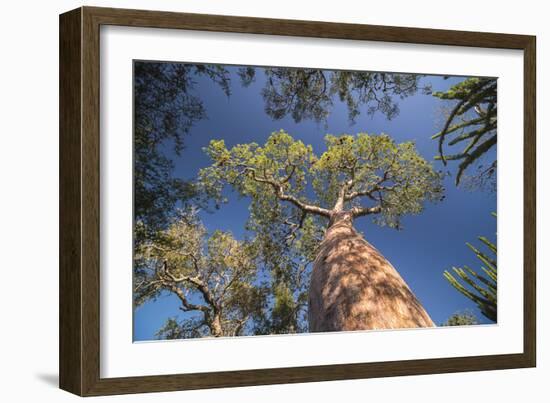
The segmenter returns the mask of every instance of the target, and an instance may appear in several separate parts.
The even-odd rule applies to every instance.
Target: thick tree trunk
[[[353,228],[353,219],[351,213],[340,213],[332,218],[314,263],[309,292],[309,332],[347,331],[354,330],[411,328],[435,326],[430,317],[394,267]]]

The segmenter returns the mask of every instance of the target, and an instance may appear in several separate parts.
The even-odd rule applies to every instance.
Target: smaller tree
[[[180,302],[180,310],[186,314],[181,322],[171,317],[157,334],[161,337],[170,338],[215,336],[236,336],[245,334],[247,324],[263,309],[264,291],[257,283],[257,272],[254,247],[251,243],[236,241],[229,232],[215,231],[209,238],[205,228],[198,220],[195,214],[185,214],[181,213],[166,230],[161,232],[154,241],[149,241],[140,246],[136,258],[140,264],[134,279],[135,302],[139,305],[148,300],[157,298],[164,291],[176,296]]]
[[[477,237],[487,248],[490,254],[494,254],[494,258],[479,250],[469,243],[466,244],[476,255],[479,260],[485,265],[480,268],[484,274],[479,273],[467,266],[460,268],[452,267],[454,274],[446,270],[444,272],[444,277],[449,281],[452,286],[468,298],[477,304],[483,315],[495,323],[497,320],[497,260],[496,262],[497,247],[485,237]]]
[[[442,323],[441,326],[465,326],[478,325],[479,323],[478,319],[471,311],[466,310],[462,311],[456,312],[448,318],[446,322]]]
[[[447,92],[436,92],[432,95],[441,99],[455,102],[442,130],[431,138],[438,139],[438,154],[435,158],[440,160],[446,165],[448,161],[455,160],[460,161],[455,181],[458,186],[466,169],[490,150],[497,142],[497,80],[492,78],[469,78],[451,87]],[[497,163],[496,159],[480,172],[481,177],[494,177]],[[446,140],[449,146],[460,144],[466,144],[460,152],[452,154],[445,154],[443,148]]]

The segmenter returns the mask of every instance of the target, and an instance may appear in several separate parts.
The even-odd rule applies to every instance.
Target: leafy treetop
[[[331,219],[336,214],[345,212],[353,218],[368,215],[377,215],[377,224],[399,227],[400,217],[405,214],[416,214],[423,210],[423,201],[438,199],[442,193],[441,177],[426,160],[418,154],[412,142],[397,144],[387,134],[373,135],[362,133],[357,135],[325,136],[327,151],[318,156],[314,153],[312,147],[292,138],[289,134],[281,130],[271,134],[263,147],[255,143],[240,144],[228,149],[223,140],[213,140],[205,150],[213,162],[211,166],[201,170],[199,177],[206,195],[221,202],[223,198],[223,186],[228,183],[241,194],[256,200],[271,196],[301,212],[303,216],[309,214]]]

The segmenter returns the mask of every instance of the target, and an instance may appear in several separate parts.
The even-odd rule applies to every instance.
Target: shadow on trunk
[[[309,328],[311,332],[317,332],[428,327],[435,326],[430,317],[394,267],[352,227],[352,219],[344,218],[335,222],[330,226],[322,243],[314,263],[309,294]]]

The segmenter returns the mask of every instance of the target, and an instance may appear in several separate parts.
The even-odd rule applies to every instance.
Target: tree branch
[[[354,207],[350,210],[354,218],[357,217],[365,216],[367,215],[380,213],[382,209],[380,205],[376,205],[378,206],[370,207]]]
[[[182,289],[173,284],[167,284],[167,287],[179,298],[182,305],[182,310],[187,311],[191,311],[195,310],[200,311],[204,313],[207,313],[209,309],[207,306],[196,304],[190,303]]]
[[[175,283],[186,282],[193,284],[202,295],[206,303],[208,303],[215,311],[219,310],[219,307],[211,293],[208,287],[201,279],[197,277],[185,276],[181,276],[177,277],[171,273],[166,265],[165,272],[166,276],[168,276],[171,281]],[[176,287],[178,290],[180,289]]]
[[[302,228],[304,222],[307,214],[307,212],[303,210],[300,211],[300,216],[298,222],[299,223],[294,223],[288,220],[288,219],[284,222],[285,224],[290,226],[290,229],[288,233],[285,238],[286,241],[289,242],[293,241],[296,238],[298,230]]]
[[[246,323],[250,317],[250,315],[245,315],[242,319],[237,321],[236,326],[234,332],[234,336],[239,336],[243,329]]]
[[[303,211],[313,214],[322,215],[320,216],[330,217],[330,211],[326,209],[316,206],[305,203],[301,201],[293,195],[286,194],[284,191],[283,185],[277,181],[270,179],[266,177],[257,177],[255,168],[247,167],[244,169],[252,175],[252,179],[259,183],[263,183],[271,185],[274,190],[277,197],[281,200],[290,202]]]
[[[351,189],[354,184],[354,183],[353,179],[350,179],[343,184],[339,190],[337,199],[333,209],[335,211],[342,211],[344,207],[344,203],[346,200],[346,195],[349,189]]]
[[[300,209],[309,213],[320,215],[326,217],[330,217],[330,211],[326,209],[316,206],[304,203],[299,200],[294,196],[285,194],[282,190],[277,193],[277,197],[281,200],[288,201],[290,202]]]
[[[457,103],[451,112],[446,121],[443,129],[440,133],[438,144],[438,151],[442,161],[444,165],[447,165],[447,162],[443,153],[443,144],[448,130],[451,124],[461,107],[467,102],[469,98],[467,98]]]
[[[356,191],[345,195],[345,201],[350,201],[358,197],[366,196],[374,200],[378,200],[372,195],[374,192],[389,191],[393,190],[396,186],[382,186],[383,183],[390,179],[390,168],[384,172],[383,176],[369,189],[361,191]]]

